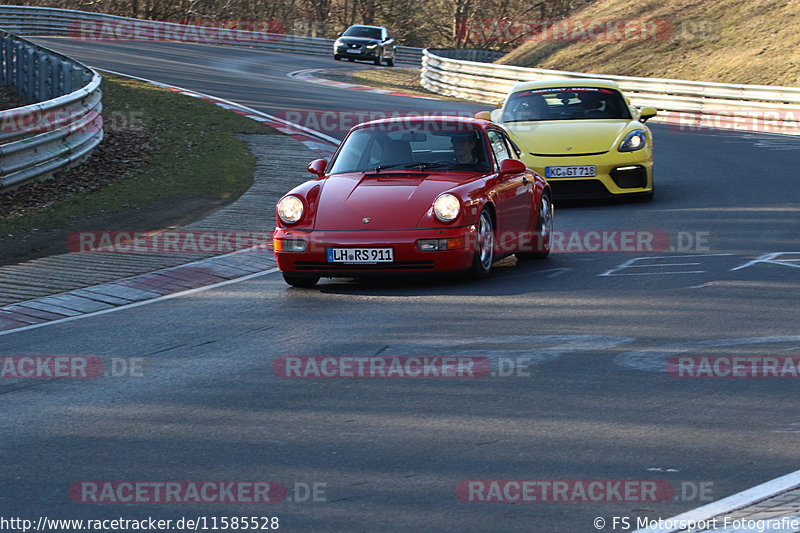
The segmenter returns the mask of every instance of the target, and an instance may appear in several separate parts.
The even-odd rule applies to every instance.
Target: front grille
[[[571,180],[561,181],[555,180],[549,181],[555,199],[563,199],[572,198],[576,199],[606,197],[611,194],[600,181],[593,179],[591,180]]]
[[[634,167],[626,167],[624,170],[620,169],[614,169],[610,172],[610,176],[619,188],[643,188],[647,186],[647,173],[645,167],[637,165]]]
[[[531,153],[529,154],[538,157],[570,157],[589,156],[593,156],[602,155],[608,153],[607,149],[606,151],[586,153],[557,153],[553,154],[537,153]]]
[[[400,271],[410,271],[433,270],[434,266],[434,261],[409,261],[389,263],[365,264],[344,264],[324,262],[296,261],[293,267],[298,271],[314,271],[337,272],[351,272]]]

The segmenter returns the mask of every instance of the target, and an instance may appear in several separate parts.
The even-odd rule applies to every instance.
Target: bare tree
[[[507,50],[521,44],[520,37],[504,30],[514,24],[532,20],[564,17],[593,0],[543,0],[533,3],[527,0],[218,0],[6,0],[7,4],[34,5],[100,12],[137,18],[188,22],[211,20],[277,21],[287,32],[318,37],[333,37],[335,33],[353,24],[384,25],[390,28],[399,44],[421,47],[468,47],[491,48]],[[477,26],[481,31],[470,31]]]

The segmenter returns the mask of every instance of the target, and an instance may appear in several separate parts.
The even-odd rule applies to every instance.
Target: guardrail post
[[[57,73],[55,76],[57,80],[57,91],[62,94],[66,94],[72,92],[74,88],[72,77],[72,67],[70,63],[65,60],[58,61]]]
[[[7,58],[7,44],[8,40],[6,36],[0,36],[0,83],[5,84],[7,83],[8,76],[7,75],[7,65],[8,67]]]

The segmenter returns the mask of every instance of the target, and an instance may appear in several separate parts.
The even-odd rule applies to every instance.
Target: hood
[[[438,195],[451,189],[463,181],[463,172],[460,176],[450,175],[400,174],[387,172],[378,176],[374,174],[355,173],[335,175],[326,179],[317,208],[314,227],[318,230],[366,230],[416,228],[429,209]],[[366,224],[364,218],[370,219]]]
[[[624,131],[628,129],[629,120],[611,119],[607,120],[567,120],[534,122],[502,123],[503,127],[511,133],[519,142],[521,148],[527,153],[533,153],[539,155],[560,155],[596,153],[601,153],[614,149]]]
[[[365,45],[374,43],[376,44],[381,41],[378,39],[363,37],[357,37],[343,36],[336,39],[336,40],[342,43],[347,44],[356,44]]]

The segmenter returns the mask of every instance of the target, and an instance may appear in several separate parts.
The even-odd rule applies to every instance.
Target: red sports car
[[[294,188],[277,203],[277,225],[273,237],[276,260],[287,284],[299,287],[313,287],[321,277],[358,277],[375,273],[463,271],[478,279],[488,277],[494,261],[514,253],[520,258],[543,258],[549,255],[553,218],[550,187],[542,176],[526,168],[519,158],[519,150],[500,127],[486,120],[452,117],[387,118],[360,124],[350,130],[329,163],[322,159],[311,162],[307,169],[317,177]]]

